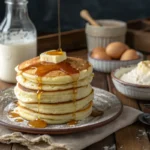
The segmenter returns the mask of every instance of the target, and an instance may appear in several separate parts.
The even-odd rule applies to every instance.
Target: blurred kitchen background
[[[95,19],[114,19],[126,21],[136,19],[149,17],[150,15],[150,0],[61,0],[61,23],[62,31],[66,31],[70,30],[83,28],[85,25],[85,21],[81,18],[79,14],[82,9],[86,9],[90,12],[91,16]],[[56,33],[57,31],[57,0],[29,0],[28,8],[29,14],[31,19],[35,25],[39,34],[52,33]],[[1,22],[3,18],[5,13],[5,7],[4,0],[0,0],[0,20]]]

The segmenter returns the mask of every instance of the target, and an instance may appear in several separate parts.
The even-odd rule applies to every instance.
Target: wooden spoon
[[[101,25],[97,23],[91,16],[87,10],[83,10],[80,12],[80,16],[91,24],[91,25],[95,26],[99,26]]]

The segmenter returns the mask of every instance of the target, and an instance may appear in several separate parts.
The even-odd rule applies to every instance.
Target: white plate
[[[8,111],[13,109],[15,106],[16,97],[15,96],[13,90],[13,88],[10,88],[5,90],[0,93],[0,124],[5,126],[13,130],[23,132],[39,134],[66,134],[70,133],[83,131],[91,129],[102,126],[110,122],[115,119],[121,114],[122,110],[122,105],[120,101],[118,100],[116,96],[104,90],[96,88],[94,88],[94,95],[93,106],[93,110],[100,110],[104,112],[105,113],[101,116],[97,116],[97,117],[90,116],[87,118],[83,120],[78,122],[76,125],[70,126],[66,124],[56,125],[49,125],[45,128],[32,128],[27,125],[28,121],[24,120],[22,123],[16,122],[12,119],[8,117]]]

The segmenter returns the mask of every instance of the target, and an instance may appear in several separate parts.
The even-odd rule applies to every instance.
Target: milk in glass
[[[28,15],[27,5],[28,1],[26,0],[5,0],[6,6],[6,11],[4,19],[0,25],[0,80],[6,81],[7,82],[16,83],[16,76],[15,67],[22,62],[31,58],[35,57],[37,54],[37,35],[35,26],[33,24],[30,19]]]

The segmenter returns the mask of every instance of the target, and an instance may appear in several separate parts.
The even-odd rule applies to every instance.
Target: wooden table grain
[[[114,149],[121,150],[150,150],[150,135],[147,133],[150,133],[150,129],[148,126],[144,125],[139,122],[137,122],[116,132],[107,137],[103,140],[96,143],[84,149],[85,150],[116,150]],[[95,74],[92,83],[93,86],[104,89],[116,95],[123,104],[140,110],[145,111],[147,110],[144,105],[145,101],[138,101],[134,99],[129,98],[121,94],[115,89],[111,80],[110,74],[101,73],[101,72],[94,71]],[[27,148],[19,144],[4,144],[0,143],[0,150],[28,150]],[[83,49],[85,50],[77,50],[72,52],[68,52],[69,57],[70,56],[79,57],[86,59],[87,59],[87,50]],[[0,81],[0,90],[13,86],[13,84],[9,84],[2,81]],[[150,58],[150,56],[147,56],[147,58]]]

